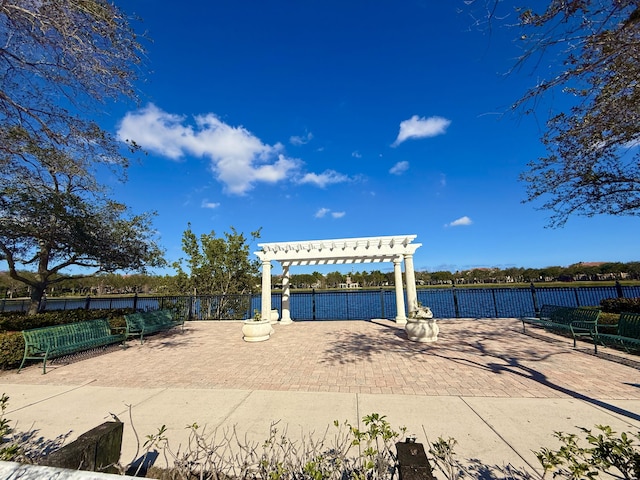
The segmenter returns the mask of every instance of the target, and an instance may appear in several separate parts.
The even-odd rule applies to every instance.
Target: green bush
[[[16,368],[19,366],[24,354],[24,340],[22,334],[19,332],[5,332],[0,334],[0,369],[5,370]]]
[[[601,300],[600,304],[604,312],[611,313],[624,313],[622,312],[640,313],[640,298],[610,298]]]
[[[616,313],[612,313],[602,312],[599,317],[598,320],[598,325],[601,326],[610,325],[614,325],[618,323],[620,315]]]

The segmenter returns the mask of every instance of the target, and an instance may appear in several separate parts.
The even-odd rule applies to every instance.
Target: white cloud
[[[186,117],[165,112],[154,105],[150,104],[144,108],[134,112],[127,113],[119,125],[117,136],[121,141],[132,140],[146,150],[176,160],[186,155],[202,156],[209,159],[211,169],[217,179],[223,183],[227,192],[241,195],[252,189],[257,182],[274,183],[290,177],[302,165],[299,160],[287,157],[282,153],[283,147],[280,143],[273,145],[267,145],[245,128],[241,126],[234,127],[223,122],[214,114],[201,115],[194,117],[194,125],[188,124]]]
[[[400,130],[396,139],[392,145],[393,147],[397,146],[408,139],[415,138],[423,138],[432,137],[444,134],[451,121],[442,117],[435,116],[427,118],[414,115],[410,119],[402,121],[400,124]]]
[[[347,213],[343,211],[341,212],[333,212],[328,208],[323,207],[323,208],[318,209],[314,216],[316,218],[323,218],[327,216],[329,213],[332,218],[337,219],[344,217]]]
[[[308,173],[302,176],[302,178],[298,180],[298,183],[303,184],[309,183],[317,186],[323,188],[330,184],[342,183],[350,180],[349,177],[333,170],[327,170],[320,174],[312,173]]]
[[[326,208],[321,208],[314,214],[315,218],[322,218],[327,215],[326,214],[330,212],[330,209]]]
[[[289,140],[291,144],[297,146],[304,145],[310,142],[313,138],[313,134],[309,131],[306,135],[302,136],[291,136]]]
[[[463,216],[447,224],[445,224],[445,227],[449,227],[464,226],[470,225],[473,223],[471,219],[467,216]]]
[[[220,206],[220,203],[214,202],[210,202],[207,200],[203,200],[201,203],[201,207],[204,208],[210,209],[214,209]]]
[[[396,175],[400,175],[407,171],[409,168],[409,162],[407,161],[401,161],[397,163],[389,170],[389,173]]]
[[[357,151],[355,151],[351,153],[352,157],[357,158],[362,158],[362,155]]]

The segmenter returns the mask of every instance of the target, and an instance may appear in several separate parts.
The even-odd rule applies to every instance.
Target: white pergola
[[[271,309],[271,261],[278,261],[283,268],[282,287],[282,302],[281,323],[291,323],[290,306],[290,266],[342,264],[385,262],[393,262],[394,268],[397,312],[395,321],[400,324],[405,324],[407,320],[404,299],[401,263],[405,263],[405,279],[407,287],[407,298],[410,312],[418,308],[413,259],[414,253],[422,244],[412,243],[416,235],[390,236],[283,242],[257,244],[262,249],[254,254],[262,261],[262,305],[261,312],[262,318],[269,318]]]

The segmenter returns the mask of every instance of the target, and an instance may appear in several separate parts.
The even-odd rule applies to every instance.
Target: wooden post
[[[427,458],[423,445],[420,443],[415,443],[415,440],[408,438],[406,442],[400,442],[396,443],[397,456],[398,460],[399,480],[434,480],[432,469]]]

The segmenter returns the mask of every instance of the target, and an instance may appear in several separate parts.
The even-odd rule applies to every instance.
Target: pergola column
[[[284,324],[293,323],[290,315],[290,269],[288,263],[287,265],[283,264],[282,266],[283,270],[282,283],[282,308],[280,324]]]
[[[261,302],[261,319],[270,319],[271,307],[271,263],[267,260],[262,260],[262,279]]]
[[[413,254],[404,254],[405,270],[405,274],[407,293],[408,307],[409,313],[417,310],[418,306],[417,292],[416,287],[415,277],[415,273],[413,261]]]
[[[407,317],[406,319],[404,296],[402,283],[402,275],[401,266],[402,258],[400,257],[393,258],[396,299],[397,313],[395,320],[397,324],[404,325],[407,323]]]

